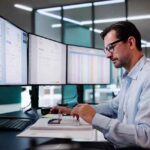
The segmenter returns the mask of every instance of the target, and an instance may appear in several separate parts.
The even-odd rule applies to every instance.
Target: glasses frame
[[[108,45],[108,46],[104,48],[104,53],[107,54],[108,52],[111,53],[114,51],[114,47],[117,46],[115,44],[120,42],[124,40],[118,39],[120,40],[117,40],[109,44]]]

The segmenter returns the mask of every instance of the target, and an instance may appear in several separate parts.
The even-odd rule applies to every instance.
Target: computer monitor
[[[29,34],[29,84],[65,84],[66,82],[66,45],[55,41],[38,36],[37,35]]]
[[[90,48],[68,45],[68,57],[67,68],[68,66],[67,75],[67,82],[70,84],[109,84],[110,82],[110,60],[106,58],[104,52],[101,50]]]
[[[62,103],[62,93],[61,86],[59,85],[54,85],[48,86],[49,85],[45,86],[39,86],[38,89],[38,107],[42,108],[47,107],[53,107],[57,105]]]
[[[14,25],[6,20],[0,17],[0,85],[26,85],[27,83],[27,46],[28,34],[24,31]]]

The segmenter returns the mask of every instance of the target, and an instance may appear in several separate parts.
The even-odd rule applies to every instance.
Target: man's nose
[[[108,51],[106,54],[106,57],[110,59],[111,59],[111,58],[113,55],[114,54]]]

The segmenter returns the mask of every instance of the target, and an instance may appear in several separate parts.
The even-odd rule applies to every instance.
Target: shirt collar
[[[136,80],[138,76],[138,74],[142,69],[147,60],[145,56],[141,57],[140,59],[131,70],[129,73],[126,71],[125,72],[123,75],[123,78],[128,77],[132,79]]]

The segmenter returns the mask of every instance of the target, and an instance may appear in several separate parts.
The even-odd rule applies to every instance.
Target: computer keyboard
[[[14,118],[0,118],[0,130],[7,130],[18,131],[22,131],[23,130],[31,124],[32,124],[32,121],[28,119]]]

